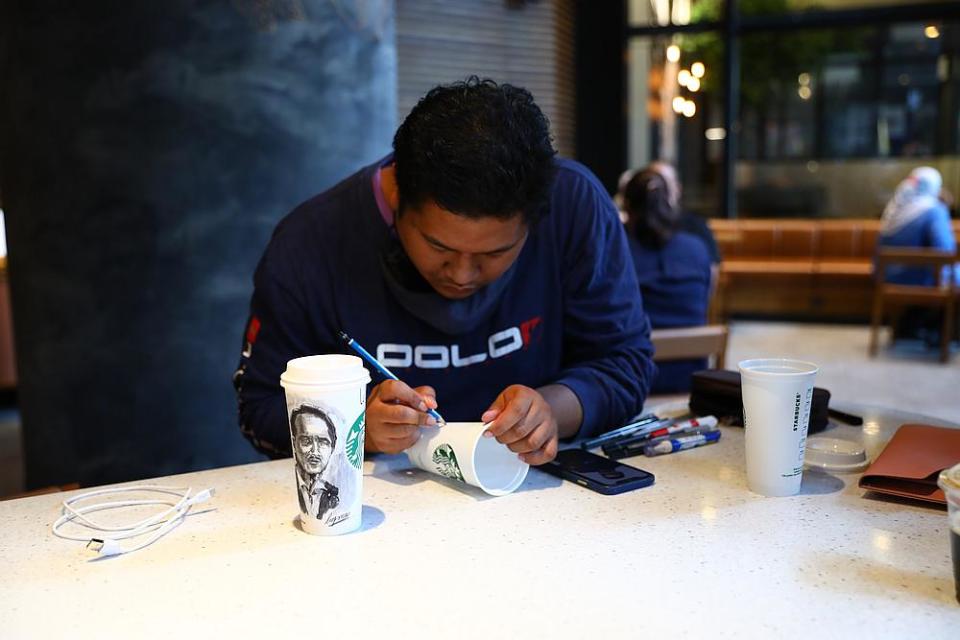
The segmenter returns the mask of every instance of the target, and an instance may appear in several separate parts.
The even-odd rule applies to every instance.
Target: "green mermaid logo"
[[[350,464],[358,470],[362,467],[363,459],[363,450],[365,430],[365,413],[361,412],[351,426],[348,432],[345,444],[345,452]]]
[[[432,457],[433,462],[437,465],[437,470],[439,474],[445,477],[463,482],[465,481],[457,461],[455,453],[452,447],[448,444],[440,444],[434,451]]]

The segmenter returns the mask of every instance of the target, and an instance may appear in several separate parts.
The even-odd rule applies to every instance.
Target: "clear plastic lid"
[[[954,492],[960,492],[960,462],[952,467],[944,470],[939,474],[938,481],[938,486],[945,491]]]
[[[806,440],[804,464],[810,468],[820,468],[828,471],[849,472],[860,472],[869,465],[864,447],[858,443],[842,439],[826,437],[811,437]]]

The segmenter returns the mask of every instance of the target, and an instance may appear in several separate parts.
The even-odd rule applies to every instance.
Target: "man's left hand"
[[[550,405],[538,391],[522,385],[511,385],[500,394],[481,418],[484,423],[490,423],[484,435],[494,437],[513,451],[525,462],[532,465],[540,465],[555,458],[558,446],[558,425]]]

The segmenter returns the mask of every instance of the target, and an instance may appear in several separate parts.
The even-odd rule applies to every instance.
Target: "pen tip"
[[[341,340],[345,342],[349,342],[350,341],[350,337],[343,331],[339,331],[338,334]]]

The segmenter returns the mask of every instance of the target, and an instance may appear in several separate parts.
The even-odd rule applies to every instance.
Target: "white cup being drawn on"
[[[422,428],[419,441],[406,451],[408,457],[415,466],[431,473],[480,488],[489,495],[500,496],[513,492],[522,484],[529,470],[529,465],[519,459],[518,455],[495,439],[482,436],[487,426],[480,422],[453,422],[441,427]]]

